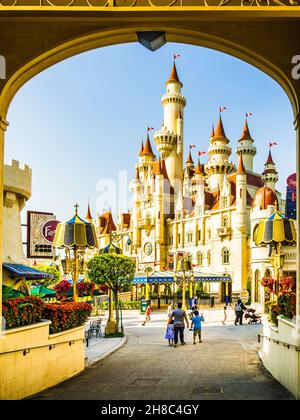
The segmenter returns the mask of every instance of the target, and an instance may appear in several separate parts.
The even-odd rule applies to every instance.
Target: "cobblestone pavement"
[[[137,312],[124,315],[124,322],[128,339],[127,344],[117,352],[89,368],[82,374],[36,396],[35,399],[62,399],[129,400],[178,400],[182,399],[193,400],[219,399],[224,400],[285,400],[293,398],[263,367],[257,355],[258,348],[257,335],[262,329],[262,325],[247,325],[235,327],[232,322],[234,315],[231,311],[227,325],[222,326],[222,311],[204,311],[206,321],[203,328],[203,344],[192,345],[192,333],[186,329],[186,346],[169,347],[164,337],[167,316],[163,313],[153,314],[151,321],[145,326],[140,325],[143,319]]]

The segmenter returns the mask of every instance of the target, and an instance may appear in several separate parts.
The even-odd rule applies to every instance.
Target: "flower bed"
[[[41,321],[43,317],[44,303],[42,299],[34,297],[26,297],[22,298],[11,299],[7,300],[2,303],[2,315],[4,316],[6,323],[6,328],[10,329],[37,323]]]
[[[50,328],[50,334],[57,333],[83,325],[91,314],[92,308],[90,304],[84,303],[69,302],[67,303],[46,303],[44,307],[43,317],[52,321],[52,323],[49,328]]]

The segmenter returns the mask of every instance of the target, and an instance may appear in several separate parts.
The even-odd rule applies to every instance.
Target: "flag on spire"
[[[222,113],[229,108],[225,107],[219,107],[219,112]]]
[[[206,152],[204,151],[199,151],[198,154],[198,156],[201,156],[206,154]]]
[[[196,145],[194,144],[190,144],[189,148],[192,149],[192,148],[196,148]]]
[[[253,113],[249,112],[246,113],[246,118],[250,116],[253,116]]]
[[[156,129],[152,127],[148,127],[147,131],[148,129],[148,132],[150,132],[154,130]]]
[[[181,54],[175,53],[174,54],[173,56],[174,58],[175,61],[176,59],[181,58]]]
[[[271,148],[274,146],[278,145],[278,143],[276,142],[270,142],[269,145],[270,149]]]

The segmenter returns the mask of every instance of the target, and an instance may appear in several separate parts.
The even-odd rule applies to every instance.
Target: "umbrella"
[[[3,300],[10,299],[18,298],[22,298],[26,296],[26,294],[13,288],[8,286],[2,285],[2,292]]]
[[[45,287],[41,285],[40,285],[31,290],[30,295],[33,296],[41,296],[47,298],[54,297],[56,296],[56,292],[55,291]]]

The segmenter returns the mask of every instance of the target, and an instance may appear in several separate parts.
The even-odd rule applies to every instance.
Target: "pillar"
[[[297,180],[297,195],[296,193],[297,201],[297,292],[296,290],[297,296],[297,313],[296,317],[299,343],[300,343],[300,303],[300,196],[299,192],[300,186],[300,111],[295,118],[296,140],[296,158]]]
[[[3,184],[4,162],[4,150],[5,132],[9,123],[1,118],[0,119],[0,193],[0,216],[1,214],[0,221],[0,337],[2,334],[2,255],[3,253],[2,246],[3,220]]]

